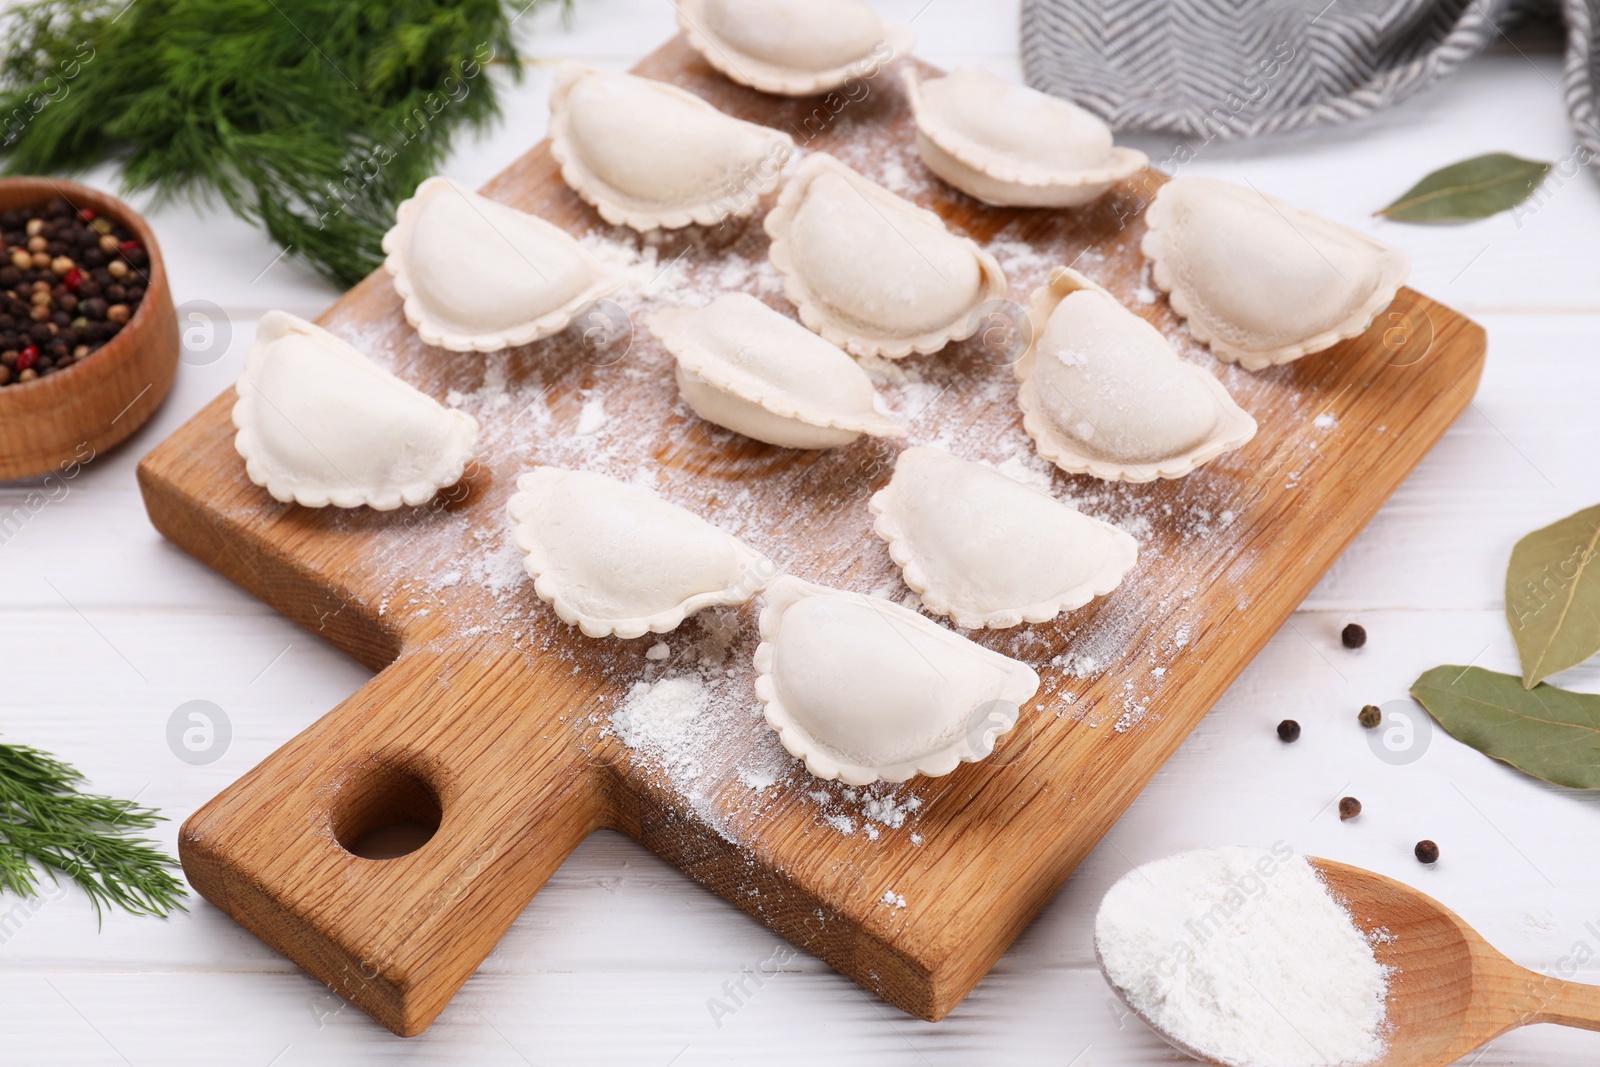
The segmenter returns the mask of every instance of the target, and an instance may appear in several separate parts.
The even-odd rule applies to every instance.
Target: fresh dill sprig
[[[153,810],[128,801],[80,792],[81,772],[38,749],[0,743],[0,888],[25,897],[39,894],[37,864],[46,868],[52,878],[63,873],[87,893],[101,919],[106,906],[116,906],[136,914],[163,916],[184,908],[185,885],[173,874],[179,864],[146,839],[131,832],[148,829],[164,818]]]
[[[352,285],[381,263],[380,237],[392,225],[394,208],[442,163],[456,130],[484,127],[499,111],[487,64],[502,61],[515,79],[522,75],[507,12],[527,10],[516,0],[380,0],[30,0],[0,18],[0,154],[11,173],[76,172],[107,160],[121,161],[126,187],[164,195],[216,193],[236,214],[265,227],[274,240],[339,285]]]

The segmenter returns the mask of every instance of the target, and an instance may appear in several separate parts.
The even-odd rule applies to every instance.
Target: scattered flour
[[[1048,493],[1053,492],[1053,477],[1049,472],[1032,465],[1020,453],[1012,455],[994,468],[1016,481],[1035,489]]]
[[[920,797],[913,794],[898,801],[893,794],[879,796],[867,796],[862,803],[862,814],[867,819],[891,828],[900,828],[904,823],[907,815],[921,807],[922,802]]]
[[[1051,666],[1062,670],[1073,677],[1080,679],[1088,678],[1101,670],[1102,666],[1094,657],[1076,652],[1071,652],[1056,656],[1051,661]]]
[[[891,890],[886,890],[880,899],[880,903],[896,909],[902,909],[906,907],[906,902],[904,896]]]
[[[653,683],[636,682],[611,717],[612,727],[619,739],[628,747],[648,752],[673,768],[691,772],[695,769],[693,755],[683,743],[692,729],[696,718],[706,707],[707,695],[703,680],[695,674],[663,679]]]
[[[753,691],[754,608],[702,612],[666,641],[595,643],[578,636],[538,600],[505,527],[504,505],[520,473],[534,463],[596,471],[655,492],[711,520],[796,574],[874,592],[916,610],[921,604],[873,536],[863,501],[887,476],[896,448],[870,440],[791,463],[692,416],[673,385],[671,358],[645,327],[649,314],[663,306],[702,306],[729,289],[753,293],[792,317],[757,215],[722,226],[645,234],[599,224],[579,239],[592,254],[621,273],[623,285],[604,305],[618,338],[591,349],[589,324],[520,350],[452,356],[442,398],[481,422],[479,468],[467,507],[424,507],[374,520],[361,514],[329,516],[335,529],[373,533],[365,566],[393,590],[371,609],[393,619],[428,609],[454,626],[438,629],[440,643],[488,633],[576,675],[603,680],[605,696],[571,720],[586,745],[621,743],[636,766],[673,791],[685,812],[739,844],[753,840],[768,809],[798,804],[818,832],[850,835],[853,848],[910,836],[943,789],[929,780],[857,789],[812,780],[766,725]],[[1080,721],[1132,729],[1160,718],[1161,671],[1189,642],[1185,602],[1195,591],[1176,589],[1172,564],[1192,564],[1192,541],[1221,538],[1239,498],[1236,474],[1203,468],[1177,483],[1100,483],[1063,474],[1039,457],[1017,423],[1014,376],[970,340],[926,359],[860,359],[886,404],[907,424],[910,443],[935,445],[990,465],[1088,515],[1116,524],[1140,540],[1140,565],[1116,592],[1055,625],[975,635],[981,643],[1030,663],[1044,675],[1037,728],[1056,730]],[[1065,262],[1104,281],[1115,253],[1084,247],[1064,231],[1043,236],[1032,222],[1012,224],[982,243],[1003,263],[1017,303]],[[440,355],[411,334],[337,308],[328,326],[401,378],[439,382]],[[1231,388],[1255,388],[1262,412],[1305,427],[1327,398],[1217,364],[1161,306],[1144,313],[1160,317],[1187,359],[1204,362]],[[938,184],[909,150],[890,154],[866,132],[848,134],[838,155],[867,176],[921,202],[932,202]],[[1247,548],[1221,543],[1214,557],[1236,568]],[[1232,572],[1217,570],[1195,586],[1233,585]],[[708,458],[727,468],[714,478],[693,472]],[[1053,710],[1072,708],[1059,728]]]
[[[597,433],[608,423],[602,396],[593,393],[583,401],[575,431],[578,436],[589,436]]]
[[[1337,425],[1337,420],[1335,416],[1327,411],[1318,415],[1313,421],[1313,426],[1319,429],[1331,429]]]
[[[986,246],[988,251],[995,256],[1009,280],[1015,283],[1018,277],[1043,279],[1051,270],[1062,265],[1055,254],[1040,249],[1033,244],[1023,240],[993,240]]]
[[[1524,921],[1530,927],[1543,931],[1556,929],[1559,925],[1556,915],[1548,909],[1542,909],[1535,911],[1530,911],[1525,914]]]
[[[1211,1059],[1241,1067],[1330,1067],[1370,1063],[1384,1054],[1388,974],[1363,935],[1304,858],[1280,843],[1272,849],[1230,847],[1185,852],[1148,863],[1127,874],[1105,895],[1095,921],[1095,947],[1110,985],[1139,1013],[1177,1043]]]

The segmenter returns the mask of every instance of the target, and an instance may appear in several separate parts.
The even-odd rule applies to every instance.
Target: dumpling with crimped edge
[[[1236,404],[1217,377],[1183,360],[1155,327],[1117,302],[1112,295],[1074,270],[1057,268],[1046,285],[1032,292],[1028,317],[1033,341],[1014,366],[1025,431],[1034,439],[1038,453],[1065,471],[1118,481],[1140,482],[1183,476],[1208,461],[1245,444],[1256,434],[1256,421]]]
[[[1173,178],[1160,189],[1144,216],[1148,229],[1141,243],[1156,285],[1167,292],[1172,308],[1186,319],[1191,333],[1219,357],[1253,371],[1298,359],[1365,332],[1375,316],[1391,303],[1410,272],[1407,253],[1352,229],[1288,205],[1261,192],[1211,178]]]
[[[726,293],[704,308],[671,308],[656,312],[648,321],[649,328],[676,358],[676,379],[681,394],[700,417],[741,434],[782,448],[821,449],[849,444],[864,434],[880,437],[904,437],[900,424],[879,409],[878,397],[866,372],[840,349],[746,293]]]
[[[524,554],[524,569],[535,580],[535,593],[553,607],[559,618],[591,637],[618,636],[626,639],[673,630],[688,616],[706,607],[744,603],[763,588],[777,569],[770,560],[712,524],[649,491],[596,473],[539,466],[520,476],[507,506],[513,545]]]
[[[1039,677],[1029,666],[976,644],[921,615],[880,598],[819,586],[782,574],[768,588],[760,620],[761,641],[755,653],[756,693],[765,706],[765,717],[789,752],[804,761],[810,774],[858,786],[878,781],[900,782],[920,773],[937,777],[992,753],[996,737],[1014,727],[1022,706],[1038,691]]]
[[[772,94],[795,96],[818,94],[840,87],[852,78],[870,77],[881,66],[912,51],[916,40],[909,27],[885,22],[862,0],[676,0],[677,20],[689,43],[710,65],[735,82]]]
[[[245,459],[247,476],[278,500],[308,507],[370,507],[378,511],[420,505],[460,480],[474,453],[479,427],[473,417],[445,406],[381,368],[340,337],[288,313],[273,310],[262,317],[236,388],[237,399],[232,410],[236,450]]]
[[[950,342],[972,336],[982,323],[981,306],[1006,294],[1008,284],[997,260],[969,239],[952,234],[937,215],[900,198],[823,152],[808,155],[785,185],[763,225],[771,239],[769,259],[784,278],[786,295],[798,308],[805,325],[856,355],[895,358],[938,351]]]
[[[777,187],[782,168],[794,151],[788,134],[729,116],[696,95],[666,83],[566,61],[557,68],[550,103],[551,151],[567,184],[608,222],[646,232],[660,228],[675,229],[693,224],[708,225],[753,212],[761,197]]]
[[[913,447],[900,453],[890,482],[869,500],[876,534],[885,541],[908,586],[919,594],[923,608],[966,628],[1002,628],[1048,621],[1116,588],[1137,561],[1137,542],[1125,532],[1081,513],[990,467],[960,459],[933,447]]]
[[[424,180],[413,197],[399,205],[396,225],[384,236],[385,265],[404,304],[404,315],[426,344],[457,351],[495,351],[527,344],[563,331],[582,308],[620,288],[621,278],[598,261],[565,231],[538,217],[483,197],[443,177]]]
[[[977,68],[959,68],[942,77],[922,80],[914,69],[905,69],[901,74],[917,128],[916,145],[925,164],[947,183],[975,198],[993,205],[1060,208],[1084,206],[1148,164],[1144,152],[1114,145],[1111,130],[1100,119],[1072,103],[1004,79]]]

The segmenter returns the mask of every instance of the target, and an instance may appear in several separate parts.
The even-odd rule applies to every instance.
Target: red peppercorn
[[[82,222],[89,223],[96,217],[96,213],[93,209],[87,208],[79,209],[78,216]]]
[[[140,248],[138,240],[129,239],[121,242],[118,246],[119,252],[125,257]]]
[[[69,290],[76,291],[81,283],[84,276],[82,272],[79,268],[74,267],[65,274],[62,278],[62,284]]]
[[[17,356],[16,367],[19,372],[33,368],[38,360],[40,353],[39,349],[36,345],[30,344],[19,351]]]

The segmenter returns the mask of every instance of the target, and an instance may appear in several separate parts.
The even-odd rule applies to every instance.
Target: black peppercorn
[[[1347,821],[1360,815],[1362,808],[1361,802],[1353,797],[1346,796],[1340,799],[1338,807],[1340,820]]]
[[[1422,864],[1434,864],[1439,858],[1439,846],[1431,840],[1424,839],[1418,842],[1414,849],[1415,856]]]
[[[1282,742],[1294,742],[1300,737],[1301,731],[1300,723],[1291,719],[1285,719],[1277,725],[1277,734]]]
[[[110,303],[121,303],[127,298],[126,289],[120,284],[113,284],[105,288],[105,299]]]
[[[17,380],[29,381],[67,368],[116,335],[133,316],[146,293],[143,276],[134,268],[149,261],[141,243],[111,219],[80,211],[59,197],[44,206],[0,211],[0,367],[7,368],[0,387]],[[114,287],[116,291],[106,300],[105,289]]]
[[[1358,721],[1361,726],[1370,729],[1380,726],[1382,719],[1382,713],[1379,707],[1370,704],[1363,707],[1358,714]]]
[[[1344,627],[1341,633],[1342,644],[1349,649],[1360,649],[1366,644],[1367,636],[1364,626],[1354,623],[1350,623]]]

